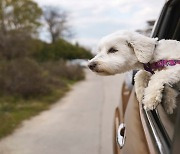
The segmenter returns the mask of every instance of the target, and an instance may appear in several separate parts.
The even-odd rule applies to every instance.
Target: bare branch
[[[68,17],[67,13],[64,11],[60,9],[53,7],[45,7],[44,12],[44,18],[48,26],[48,30],[51,36],[52,42],[52,43],[56,42],[59,38],[63,38],[64,37],[69,36],[70,32],[71,33],[67,23],[68,21],[67,17]]]

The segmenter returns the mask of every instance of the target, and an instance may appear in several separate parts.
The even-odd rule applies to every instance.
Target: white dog
[[[171,114],[176,106],[175,99],[177,95],[177,92],[171,88],[173,84],[177,83],[180,79],[180,42],[173,40],[161,40],[159,41],[155,38],[150,38],[134,32],[126,32],[122,34],[117,32],[109,35],[105,37],[100,41],[98,49],[98,54],[94,58],[89,61],[89,68],[93,71],[101,75],[113,75],[118,73],[122,73],[131,70],[136,69],[140,69],[135,77],[135,89],[138,101],[143,103],[145,109],[150,110],[155,109],[157,105],[161,102],[163,93],[164,90],[172,96],[170,97],[168,96],[164,99],[166,107],[166,111]]]

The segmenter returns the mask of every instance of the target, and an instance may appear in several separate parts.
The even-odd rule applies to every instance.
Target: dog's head
[[[133,33],[127,32],[121,34],[117,32],[109,35],[103,38],[100,42],[98,48],[98,53],[94,58],[89,61],[89,65],[88,65],[91,70],[101,75],[111,75],[124,72],[137,68],[140,64],[144,63],[148,63],[152,58],[155,46],[157,40],[152,38],[147,37],[134,32]]]

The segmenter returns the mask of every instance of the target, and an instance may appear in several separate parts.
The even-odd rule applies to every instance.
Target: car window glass
[[[158,107],[157,108],[160,119],[168,135],[171,140],[173,139],[174,131],[175,123],[177,115],[177,110],[179,102],[178,104],[177,102],[177,105],[175,109],[174,109],[172,114],[167,113],[167,111],[165,109],[163,103],[165,102],[162,102],[162,105],[158,105]],[[177,100],[179,100],[180,99],[180,95],[178,95]]]
[[[177,2],[172,5],[170,5],[166,11],[165,15],[164,16],[162,20],[161,18],[162,22],[158,25],[160,25],[159,30],[156,34],[157,35],[153,35],[154,37],[158,37],[160,39],[179,39],[179,36],[174,36],[174,32],[177,35],[179,35],[178,31],[174,31],[179,29],[177,27],[180,20],[180,10],[179,12],[180,5],[180,1],[175,1]]]

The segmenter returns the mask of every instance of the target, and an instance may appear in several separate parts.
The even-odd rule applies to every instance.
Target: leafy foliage
[[[28,34],[18,31],[10,31],[12,32],[7,32],[6,35],[3,35],[3,33],[0,33],[0,58],[3,59],[9,60],[17,58],[22,58],[26,56],[30,55],[33,50],[33,43],[31,38]]]
[[[91,53],[86,49],[77,45],[73,45],[66,41],[62,39],[59,39],[58,41],[53,44],[44,44],[44,46],[40,52],[36,54],[36,57],[41,61],[53,60],[66,59],[89,59],[93,57]]]
[[[40,25],[39,19],[42,14],[42,11],[37,4],[31,0],[1,0],[0,3],[0,23],[1,29],[4,33],[8,31],[17,30],[22,30],[31,33],[35,32]]]

